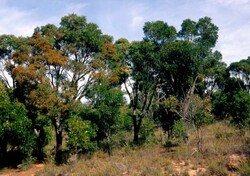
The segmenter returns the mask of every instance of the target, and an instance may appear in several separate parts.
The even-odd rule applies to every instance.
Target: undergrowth
[[[194,130],[189,129],[190,138],[187,144],[178,139],[173,139],[167,140],[165,134],[163,139],[162,137],[162,133],[160,129],[156,129],[155,131],[143,145],[132,145],[132,133],[126,132],[119,133],[111,137],[113,142],[112,147],[112,154],[110,158],[105,150],[100,150],[90,156],[83,156],[74,160],[69,160],[68,164],[57,166],[49,159],[45,164],[44,169],[36,173],[37,176],[68,175],[88,175],[101,176],[105,175],[109,176],[124,175],[173,175],[204,175],[218,175],[220,176],[233,174],[240,175],[250,175],[250,165],[249,160],[242,162],[234,167],[235,169],[229,169],[230,156],[235,155],[244,156],[249,159],[250,134],[248,129],[240,130],[235,128],[228,123],[223,121],[202,128],[201,132],[202,136],[202,151],[197,151],[197,141]]]

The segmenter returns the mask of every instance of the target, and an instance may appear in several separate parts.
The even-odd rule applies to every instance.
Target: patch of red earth
[[[9,169],[5,171],[0,172],[0,176],[34,176],[36,172],[37,172],[42,169],[43,169],[44,165],[45,164],[34,164],[33,166],[26,170],[14,169]]]
[[[243,155],[236,154],[234,154],[229,157],[229,162],[227,164],[227,168],[230,170],[236,170],[239,165],[247,161],[247,159],[246,155],[242,154]]]
[[[191,163],[190,165],[187,161],[187,163],[184,161],[178,161],[174,160],[176,161],[172,161],[172,164],[174,168],[175,172],[178,172],[176,173],[181,174],[185,172],[186,174],[187,172],[189,176],[195,176],[202,173],[205,173],[207,169],[202,167],[197,167],[199,168],[193,169],[195,168]]]

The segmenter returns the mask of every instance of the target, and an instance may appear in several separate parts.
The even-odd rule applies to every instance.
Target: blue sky
[[[17,36],[27,36],[31,35],[35,27],[51,23],[58,25],[62,16],[72,13],[86,16],[88,21],[96,23],[105,34],[111,35],[116,39],[124,37],[130,40],[141,40],[143,36],[142,27],[146,21],[162,20],[176,27],[178,31],[183,20],[189,18],[196,21],[200,18],[207,16],[211,17],[213,21],[219,28],[219,39],[216,47],[223,55],[223,61],[228,64],[232,62],[247,58],[250,54],[250,0],[0,0],[0,34],[13,34]]]

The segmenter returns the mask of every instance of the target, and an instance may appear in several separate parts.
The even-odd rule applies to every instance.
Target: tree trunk
[[[139,128],[135,123],[134,126],[134,143],[139,143]]]
[[[37,138],[36,139],[37,148],[36,155],[38,161],[43,161],[44,159],[44,154],[43,150],[45,139],[46,138],[45,133],[43,129],[44,128],[38,128],[40,129],[36,129],[34,130]]]
[[[196,76],[191,87],[187,93],[187,94],[184,100],[183,105],[182,119],[184,127],[184,131],[183,138],[185,143],[187,143],[189,138],[188,137],[185,126],[186,126],[186,124],[189,119],[188,120],[189,110],[191,99],[191,98],[193,95],[195,90],[196,82],[198,78],[198,76]]]
[[[136,115],[134,115],[133,118],[134,133],[134,143],[138,144],[139,142],[139,133],[141,125],[142,119],[142,117],[139,117],[138,122],[137,119]]]
[[[107,139],[107,146],[109,158],[111,155],[111,151],[110,138],[110,129],[108,129],[106,133]]]
[[[7,141],[4,139],[3,139],[0,144],[0,157],[1,159],[0,164],[1,166],[6,164],[7,162]]]
[[[196,129],[199,131],[197,131],[198,137],[197,135],[198,140],[197,143],[197,147],[199,152],[202,152],[202,138],[200,133],[200,129]]]
[[[63,138],[62,131],[63,130],[59,129],[57,130],[56,131],[56,152],[55,161],[59,164],[63,163],[62,150],[62,146]]]
[[[184,100],[183,107],[182,119],[184,120],[184,124],[188,119],[188,112],[191,100],[192,95],[193,96],[195,90],[196,82],[198,77],[197,75],[193,83],[191,88],[189,90]]]

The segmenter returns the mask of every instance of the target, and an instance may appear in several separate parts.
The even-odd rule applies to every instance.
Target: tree
[[[228,68],[231,75],[234,77],[241,79],[244,83],[245,86],[248,86],[246,87],[249,91],[249,86],[250,82],[249,78],[250,72],[250,57],[246,58],[248,59],[243,59],[238,62],[234,62],[230,64],[229,68]]]
[[[15,68],[19,63],[18,58],[21,57],[24,59],[27,59],[28,47],[27,42],[27,38],[20,37],[16,37],[12,35],[1,35],[0,38],[0,80],[9,88],[13,87],[14,89],[16,86],[15,77],[13,73],[13,68]]]
[[[219,115],[220,118],[230,118],[231,122],[238,127],[244,127],[249,125],[249,82],[250,60],[248,57],[247,59],[243,59],[238,62],[235,62],[231,63],[227,70],[227,73],[223,80],[225,80],[220,88],[221,88],[221,90],[214,98],[214,113],[218,115]]]
[[[47,107],[43,107],[43,111],[50,117],[56,134],[56,159],[59,164],[61,161],[62,146],[64,125],[69,117],[70,113],[76,104],[80,102],[85,96],[86,92],[94,81],[94,76],[96,68],[98,68],[98,64],[96,61],[97,53],[99,53],[103,44],[103,39],[101,31],[95,23],[87,23],[85,16],[78,16],[74,14],[67,15],[69,16],[62,17],[59,29],[53,25],[47,25],[36,29],[33,36],[39,36],[42,40],[35,39],[36,42],[39,41],[47,40],[49,44],[46,51],[41,48],[44,57],[47,62],[43,62],[45,68],[44,70],[46,83],[51,87],[47,90],[50,90],[51,96],[55,98]],[[45,96],[41,99],[51,99],[48,97],[46,98],[46,93],[41,93]],[[39,49],[35,56],[40,57]],[[44,46],[38,43],[36,47]],[[37,106],[40,106],[38,102]]]
[[[196,133],[197,141],[197,145],[198,151],[202,151],[202,142],[201,127],[208,124],[211,124],[213,120],[213,116],[211,112],[212,110],[211,100],[210,97],[206,97],[203,99],[198,95],[196,94],[192,96],[191,99],[190,105],[188,111],[189,109],[189,116],[188,118],[189,120],[193,126]]]
[[[230,101],[233,101],[233,106],[231,107],[230,114],[232,118],[230,119],[231,121],[231,123],[240,128],[245,127],[249,127],[250,121],[250,97],[249,92],[242,90],[241,90],[234,95],[232,100]]]
[[[100,140],[104,133],[107,138],[108,144],[108,152],[110,157],[111,152],[110,143],[110,139],[111,131],[117,119],[120,114],[120,108],[122,105],[124,100],[123,99],[123,95],[121,90],[117,88],[111,86],[109,83],[105,82],[101,82],[98,84],[94,85],[93,89],[89,92],[89,99],[96,114],[95,119],[91,119],[93,123],[97,125],[98,129],[98,131],[97,135],[98,139],[96,140]]]
[[[73,93],[72,98],[77,101],[79,101],[83,98],[85,93],[88,88],[93,82],[93,78],[94,72],[96,67],[98,67],[98,63],[96,63],[97,53],[101,52],[101,48],[104,42],[105,37],[103,37],[102,32],[96,24],[92,23],[87,23],[86,17],[82,16],[78,16],[74,14],[70,14],[70,15],[63,17],[60,24],[59,30],[62,34],[60,41],[60,50],[66,55],[68,60],[67,65],[65,71],[65,75],[67,75],[68,89]]]
[[[0,81],[0,141],[1,139],[0,148],[1,161],[0,163],[5,165],[10,164],[19,164],[19,162],[24,162],[29,160],[32,156],[33,148],[34,150],[35,138],[34,134],[32,131],[31,120],[27,118],[26,113],[27,112],[23,104],[16,102],[18,101],[11,102],[9,97],[5,86]],[[10,154],[16,152],[14,159]]]
[[[205,18],[200,18],[197,23],[194,22],[190,20],[184,20],[180,33],[183,38],[184,39],[188,39],[191,33],[193,38],[195,39],[191,41],[189,52],[193,52],[193,54],[189,55],[190,57],[185,61],[188,62],[192,61],[194,65],[189,67],[192,74],[186,74],[191,77],[192,80],[190,81],[186,91],[184,91],[184,100],[182,113],[182,117],[185,119],[187,116],[188,108],[190,104],[191,99],[190,99],[194,93],[198,81],[203,81],[200,77],[200,76],[205,74],[207,69],[212,67],[206,67],[209,65],[207,64],[212,62],[215,54],[213,53],[211,49],[215,46],[218,36],[218,27],[213,24],[211,18],[207,17],[203,17]],[[213,66],[217,66],[214,64],[210,65]],[[218,62],[220,61],[219,59]]]
[[[133,42],[128,49],[127,59],[127,63],[128,67],[131,71],[129,75],[125,81],[125,88],[130,100],[130,107],[132,111],[132,115],[134,130],[134,142],[139,143],[139,133],[142,122],[144,118],[150,115],[150,110],[152,103],[152,101],[156,95],[157,88],[161,82],[159,76],[159,71],[158,67],[162,64],[161,56],[159,54],[160,49],[165,43],[170,42],[175,40],[176,36],[176,29],[172,26],[170,26],[166,23],[162,21],[158,21],[154,22],[146,22],[143,28],[144,33],[144,37],[143,41],[137,42]]]
[[[192,97],[196,92],[205,97],[205,92],[211,87],[207,82],[207,80],[212,79],[214,83],[220,75],[220,70],[222,73],[225,67],[221,62],[221,54],[217,51],[213,52],[212,49],[215,45],[218,37],[218,27],[213,24],[211,18],[207,17],[204,17],[195,22],[189,19],[183,21],[181,30],[176,34],[173,27],[167,25],[166,23],[157,21],[157,22],[148,23],[144,28],[146,37],[144,39],[155,44],[154,54],[154,64],[153,69],[158,80],[157,92],[159,101],[165,98],[167,99],[171,96],[175,97],[179,100],[181,107],[174,112],[186,123],[189,119],[189,110]],[[172,31],[171,33],[167,33],[166,31]],[[218,74],[218,77],[212,74]],[[162,29],[164,25],[166,29]]]
[[[123,57],[119,57],[120,52],[118,52],[119,47],[123,47],[121,43],[120,44],[116,43],[116,45],[112,43],[113,39],[106,35],[106,39],[102,48],[102,51],[99,56],[99,60],[100,66],[97,71],[95,76],[96,80],[95,84],[90,92],[89,96],[91,103],[97,114],[95,124],[96,122],[99,129],[97,139],[100,140],[104,135],[107,139],[108,143],[108,150],[109,156],[111,153],[110,140],[111,130],[116,132],[115,125],[120,114],[120,108],[124,102],[122,93],[121,88],[121,84],[127,72],[124,63],[125,62]]]
[[[134,142],[139,143],[139,133],[143,118],[149,115],[149,112],[152,101],[155,94],[156,89],[157,85],[157,80],[152,66],[154,63],[154,45],[150,42],[142,41],[140,42],[136,42],[132,43],[129,49],[129,57],[127,61],[129,69],[131,70],[130,76],[126,81],[125,85],[126,91],[130,99],[130,103],[129,107],[131,108],[132,112],[132,116],[134,128]]]
[[[39,35],[36,35],[30,38],[16,38],[12,36],[3,36],[4,40],[2,42],[8,43],[6,50],[2,49],[2,56],[5,63],[5,70],[9,75],[12,79],[13,85],[13,94],[12,98],[17,100],[25,105],[26,109],[28,110],[27,115],[32,123],[33,134],[36,134],[36,140],[38,144],[35,149],[34,153],[38,160],[43,160],[43,153],[42,149],[48,142],[48,129],[45,133],[47,127],[49,126],[48,120],[45,118],[40,118],[43,116],[39,116],[38,110],[32,102],[31,97],[31,93],[35,91],[40,83],[44,83],[47,81],[44,79],[45,73],[45,68],[44,63],[48,62],[48,54],[52,54],[55,58],[55,51],[51,50],[49,41],[43,38]],[[4,81],[8,87],[12,84],[7,83],[8,79],[6,76],[7,81]]]
[[[173,137],[173,131],[175,123],[180,119],[180,116],[178,114],[179,102],[177,98],[171,95],[167,98],[163,98],[158,104],[158,106],[156,105],[157,108],[156,109],[154,112],[154,119],[158,121],[159,122],[161,127],[164,131],[166,133],[167,131],[168,139],[169,139]]]
[[[219,92],[214,96],[213,103],[213,110],[215,114],[216,115],[221,119],[228,119],[232,122],[231,123],[240,128],[249,126],[250,120],[250,114],[249,116],[250,110],[249,103],[250,97],[248,92],[244,90],[241,90],[237,92],[229,92],[227,93],[223,92]]]
[[[191,20],[192,19],[187,19],[183,21],[181,25],[181,29],[178,33],[178,37],[180,37],[182,39],[193,42],[196,39],[198,32],[196,25],[196,22]]]

